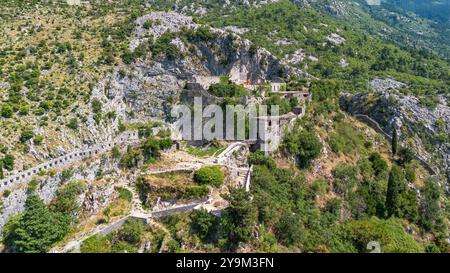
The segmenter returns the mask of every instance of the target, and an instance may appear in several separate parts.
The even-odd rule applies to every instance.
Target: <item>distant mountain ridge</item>
[[[450,1],[446,0],[428,1],[430,0],[385,0],[383,5],[399,9],[416,13],[416,14],[428,19],[437,21],[441,23],[448,23],[450,19]]]

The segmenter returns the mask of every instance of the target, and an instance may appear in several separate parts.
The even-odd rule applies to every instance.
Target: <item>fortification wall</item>
[[[358,114],[354,115],[354,117],[360,121],[366,124],[373,129],[379,133],[383,134],[389,141],[392,141],[392,136],[390,135],[382,129],[378,122],[366,115]],[[431,175],[437,175],[437,171],[432,167],[423,159],[419,156],[418,155],[414,155],[414,159],[418,161]]]
[[[120,135],[113,141],[106,143],[99,144],[67,154],[38,165],[27,170],[21,171],[18,173],[0,180],[0,191],[10,190],[17,184],[30,181],[35,176],[39,175],[40,172],[52,169],[62,169],[67,167],[75,162],[82,160],[82,159],[90,157],[108,150],[117,145],[132,144],[139,140],[137,132],[133,131],[125,132]]]

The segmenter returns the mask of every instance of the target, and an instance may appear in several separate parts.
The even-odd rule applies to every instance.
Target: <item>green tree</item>
[[[384,176],[385,172],[386,174],[388,170],[388,165],[386,161],[386,160],[383,159],[379,153],[375,152],[370,155],[369,159],[372,163],[373,170],[375,171],[375,174],[377,177]]]
[[[417,194],[415,190],[413,190],[409,189],[402,193],[400,201],[400,217],[407,219],[412,222],[416,223],[419,219],[419,215],[417,203]]]
[[[295,156],[296,156],[298,164],[301,168],[309,167],[309,166],[313,160],[319,156],[322,150],[322,144],[314,133],[303,130],[302,132],[289,134],[284,140],[284,145],[289,152]]]
[[[229,193],[223,197],[229,202],[229,206],[224,210],[221,218],[220,227],[222,238],[225,238],[226,242],[225,248],[233,249],[241,242],[245,243],[250,241],[252,237],[252,232],[256,222],[256,210],[251,199],[250,193],[241,188],[230,188]]]
[[[142,221],[135,219],[128,219],[121,228],[118,233],[118,238],[123,241],[125,241],[133,245],[137,245],[141,242],[145,227]]]
[[[304,233],[304,228],[300,220],[299,216],[291,212],[287,212],[280,217],[280,221],[277,225],[277,230],[276,234],[279,239],[284,245],[288,246],[295,245],[301,243],[302,239],[302,233]]]
[[[60,213],[66,217],[71,222],[75,222],[78,212],[80,207],[77,201],[78,196],[83,192],[84,186],[83,182],[77,181],[72,182],[68,183],[59,188],[56,192],[55,197],[50,206],[51,211]]]
[[[349,231],[349,235],[354,245],[355,245],[359,252],[367,252],[367,244],[372,241],[376,241],[380,243],[382,253],[420,253],[424,252],[423,247],[417,242],[415,240],[413,236],[405,232],[401,222],[399,219],[392,218],[387,220],[381,220],[375,217],[371,217],[373,218],[354,221],[350,221],[349,223],[345,224],[344,228]]]
[[[18,252],[45,252],[49,250],[52,244],[60,240],[67,232],[67,226],[63,223],[58,215],[51,213],[41,199],[36,195],[29,195],[25,203],[25,209],[23,214],[14,225],[14,227],[9,229],[7,234],[5,235],[8,249],[12,249]]]
[[[406,183],[405,178],[403,172],[401,168],[397,166],[393,166],[389,174],[388,186],[386,196],[386,211],[388,217],[401,217],[402,214],[401,209],[402,195],[406,190]]]
[[[255,152],[250,154],[248,158],[249,164],[254,165],[264,165],[268,167],[270,169],[274,169],[276,166],[275,161],[270,157],[265,155],[263,151],[258,150],[258,151]]]
[[[73,118],[71,118],[68,123],[67,126],[68,127],[75,130],[77,129],[79,125],[78,123],[78,119],[75,117]]]
[[[43,136],[38,135],[34,137],[33,142],[35,145],[41,145],[43,141]]]
[[[442,210],[440,206],[441,190],[438,181],[432,178],[430,178],[425,181],[425,186],[421,189],[423,200],[421,203],[420,214],[420,224],[426,231],[441,232],[445,232],[445,222]]]
[[[117,241],[116,243],[115,241],[111,248],[111,253],[136,253],[138,252],[138,248],[135,246],[125,241]]]
[[[93,99],[92,104],[91,102],[92,111],[96,114],[101,112],[102,108],[102,103],[97,99]]]
[[[114,146],[111,151],[112,156],[115,160],[116,159],[120,158],[121,154],[119,147],[115,146]]]
[[[120,160],[120,165],[121,167],[130,169],[136,167],[137,167],[138,164],[141,159],[142,161],[142,156],[140,152],[130,146],[127,149],[127,150],[122,156]]]
[[[206,241],[206,240],[210,239],[215,230],[216,217],[215,216],[204,209],[194,211],[190,216],[191,220],[191,227],[194,232],[198,234],[201,239]]]

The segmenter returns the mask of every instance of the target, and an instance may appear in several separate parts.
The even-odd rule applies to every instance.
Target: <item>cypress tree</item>
[[[401,216],[401,211],[402,195],[404,191],[405,193],[406,187],[406,183],[405,178],[403,172],[399,166],[393,166],[389,175],[388,186],[386,196],[386,211],[388,217],[397,216]]]

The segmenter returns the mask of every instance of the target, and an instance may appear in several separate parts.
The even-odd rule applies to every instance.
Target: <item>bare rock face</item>
[[[170,8],[175,11],[184,14],[192,15],[194,14],[199,15],[203,15],[208,13],[210,8],[210,3],[206,4],[202,1],[180,0],[167,0],[167,3],[164,4],[163,7]],[[267,4],[274,3],[280,0],[215,0],[213,4],[220,6],[222,9],[231,11],[236,10],[243,7],[253,7],[257,8]],[[153,0],[149,0],[150,3],[155,4]]]
[[[91,112],[87,122],[90,133],[98,140],[109,137],[117,130],[119,120],[126,121],[134,120],[143,121],[151,119],[168,120],[172,104],[178,101],[185,85],[190,82],[197,82],[198,77],[211,78],[229,74],[231,80],[240,83],[247,82],[256,83],[273,80],[291,74],[307,77],[312,77],[298,69],[283,63],[263,48],[257,48],[248,40],[228,31],[206,27],[211,34],[213,38],[205,40],[200,39],[189,42],[182,34],[189,29],[193,30],[202,27],[194,22],[191,17],[172,12],[154,12],[137,19],[136,24],[135,35],[129,45],[130,49],[136,49],[139,45],[149,42],[149,38],[154,42],[166,32],[175,33],[174,37],[170,43],[178,49],[179,53],[176,58],[168,58],[164,56],[152,56],[151,52],[147,52],[146,56],[136,60],[132,64],[119,66],[102,80],[92,92],[92,100],[96,99],[102,102],[104,113],[114,111],[117,117],[108,124],[97,125]]]
[[[167,32],[178,32],[184,29],[196,29],[199,25],[193,22],[192,17],[187,16],[174,12],[152,12],[152,13],[145,15],[141,17],[136,20],[136,27],[134,31],[134,37],[130,43],[130,49],[133,50],[141,43],[149,39],[157,39],[163,34]],[[146,22],[149,25],[146,28]]]
[[[352,114],[363,114],[368,116],[378,122],[385,132],[392,135],[393,129],[397,129],[401,142],[415,151],[418,156],[431,165],[437,167],[443,174],[447,174],[447,180],[450,180],[449,174],[450,158],[450,145],[448,141],[448,135],[450,135],[450,108],[443,97],[434,110],[430,109],[421,104],[419,100],[414,96],[401,94],[397,90],[406,85],[392,79],[376,79],[369,84],[376,91],[373,93],[361,94],[351,95],[353,94],[342,93],[340,99],[340,105],[342,109]]]
[[[78,202],[84,209],[84,213],[92,213],[110,201],[113,197],[115,192],[113,183],[105,183],[102,185],[90,185],[96,180],[97,174],[100,170],[107,172],[111,176],[118,176],[117,169],[117,163],[109,159],[99,159],[94,160],[90,165],[75,168],[71,180],[75,181],[78,180],[88,182],[85,184],[89,185],[84,193],[80,195]],[[2,208],[0,211],[0,235],[3,227],[11,217],[23,211],[26,199],[29,193],[27,189],[27,183],[17,184],[17,188],[11,190],[10,194],[6,197],[2,196]],[[53,176],[46,176],[39,179],[39,184],[34,193],[38,195],[45,203],[49,203],[53,200],[58,189],[67,182],[60,173]],[[85,200],[90,200],[90,202],[85,202]]]

